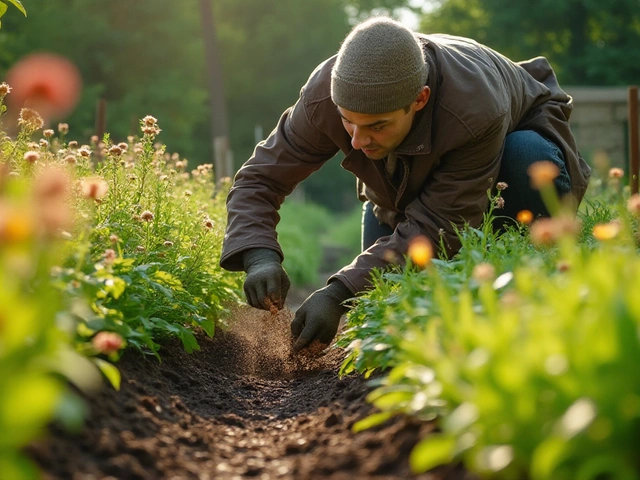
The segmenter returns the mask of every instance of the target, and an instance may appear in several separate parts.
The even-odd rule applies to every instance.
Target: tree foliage
[[[90,0],[29,0],[29,18],[6,14],[0,36],[0,79],[4,76],[12,64],[24,55],[36,51],[48,51],[61,54],[73,61],[81,71],[84,85],[80,103],[71,117],[63,120],[69,123],[73,139],[85,140],[94,133],[96,105],[99,98],[107,100],[107,130],[115,141],[125,140],[128,135],[139,133],[138,119],[150,113],[161,120],[163,130],[160,140],[166,144],[169,152],[177,152],[189,159],[191,166],[212,161],[211,132],[205,60],[199,11],[194,0],[179,2],[171,0],[112,0],[105,2]],[[255,126],[260,125],[265,137],[275,126],[282,112],[296,101],[301,88],[316,65],[336,52],[354,21],[374,9],[389,13],[404,5],[408,0],[212,0],[223,70],[223,79],[229,117],[230,138],[236,168],[248,159],[256,143]],[[311,190],[335,206],[344,205],[342,192],[336,195],[324,189],[349,189],[349,198],[355,198],[351,176],[340,170],[337,159],[307,182],[317,184]]]
[[[612,0],[605,2],[594,0],[532,0],[528,2],[515,2],[507,0],[442,0],[433,11],[422,17],[421,30],[425,32],[440,32],[468,36],[488,45],[515,60],[530,58],[539,55],[544,55],[551,61],[561,81],[566,84],[595,85],[623,85],[637,82],[640,77],[640,50],[636,47],[640,42],[640,9],[637,0]]]

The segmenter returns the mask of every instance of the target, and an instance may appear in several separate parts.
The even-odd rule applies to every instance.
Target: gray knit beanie
[[[378,114],[392,112],[410,105],[417,97],[427,80],[428,70],[420,44],[413,32],[394,20],[384,17],[375,17],[356,26],[343,42],[332,70],[331,81],[331,96],[335,104],[352,112],[367,114]]]

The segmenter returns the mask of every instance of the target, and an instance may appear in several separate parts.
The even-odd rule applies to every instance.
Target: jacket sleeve
[[[233,185],[227,197],[227,223],[220,263],[222,268],[233,271],[243,270],[242,257],[243,251],[253,248],[269,248],[275,250],[284,259],[283,253],[277,240],[276,226],[280,219],[278,211],[285,197],[291,193],[296,185],[322,166],[324,162],[334,156],[339,148],[313,124],[314,105],[305,104],[304,87],[297,103],[284,112],[276,127],[266,140],[257,145],[252,156],[240,169],[235,176]]]
[[[479,226],[489,205],[488,191],[493,187],[499,171],[506,133],[504,118],[499,117],[478,139],[461,149],[450,152],[442,158],[440,163],[426,181],[419,196],[408,205],[405,212],[406,220],[398,224],[392,235],[380,239],[332,277],[341,281],[351,289],[354,294],[365,290],[370,287],[371,273],[373,269],[385,269],[390,263],[403,264],[410,240],[419,235],[425,236],[431,241],[435,252],[440,245],[441,239],[448,256],[456,253],[461,246],[455,228],[461,228],[467,223],[473,227]]]

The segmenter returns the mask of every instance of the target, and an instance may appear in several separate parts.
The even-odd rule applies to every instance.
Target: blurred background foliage
[[[375,13],[391,14],[425,33],[441,32],[472,37],[517,61],[542,54],[549,58],[562,84],[610,86],[634,84],[640,76],[640,12],[636,0],[534,0],[527,2],[492,0],[206,0],[211,1],[221,60],[231,145],[235,169],[250,157],[256,143],[271,132],[283,111],[295,102],[303,84],[317,64],[337,52],[341,42],[353,24]],[[163,126],[162,138],[169,152],[177,152],[194,166],[212,162],[211,117],[199,0],[149,0],[97,2],[93,0],[26,0],[27,19],[15,8],[6,13],[0,33],[0,80],[14,63],[30,52],[47,51],[65,55],[79,67],[85,84],[79,105],[66,121],[79,140],[94,135],[97,100],[107,100],[107,130],[116,143],[137,132],[137,120],[150,113],[160,119]],[[325,226],[321,244],[342,244],[341,262],[357,251],[359,242],[358,223],[343,231],[326,225],[345,225],[358,219],[360,206],[355,194],[353,177],[340,167],[340,154],[308,179],[293,195],[329,210],[334,216]],[[282,219],[300,226],[308,211],[301,207],[285,211]],[[284,243],[292,226],[281,225]],[[330,217],[315,214],[318,222]],[[296,246],[311,244],[294,240]]]
[[[517,60],[540,55],[548,56],[563,84],[598,85],[626,85],[640,78],[640,12],[636,0],[536,0],[532,2],[513,2],[506,0],[282,0],[211,0],[221,56],[231,142],[236,169],[250,156],[256,141],[268,135],[284,109],[293,104],[312,69],[321,61],[335,53],[352,24],[372,14],[387,13],[405,20],[407,11],[413,11],[412,26],[424,32],[440,32],[470,36]],[[138,119],[150,113],[163,121],[163,138],[169,151],[180,153],[195,165],[212,161],[210,117],[199,1],[150,0],[97,2],[93,0],[29,0],[24,2],[29,15],[26,19],[15,9],[4,16],[0,39],[0,78],[24,54],[42,50],[63,54],[78,66],[85,82],[81,102],[68,120],[72,130],[87,138],[94,133],[96,105],[99,98],[107,100],[107,130],[117,142],[136,131]],[[337,158],[303,184],[307,198],[342,213],[357,206],[352,177],[341,169]]]

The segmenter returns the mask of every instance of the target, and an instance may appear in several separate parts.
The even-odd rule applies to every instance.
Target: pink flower
[[[118,333],[102,331],[100,332],[92,339],[92,343],[94,347],[99,353],[108,354],[114,353],[120,350],[124,345],[124,340]]]
[[[78,100],[82,83],[80,75],[76,67],[67,59],[58,55],[46,53],[36,53],[23,58],[10,68],[7,74],[7,82],[13,86],[12,94],[6,98],[10,109],[18,110],[26,104],[38,111],[46,119],[57,117],[63,117],[72,111]]]

